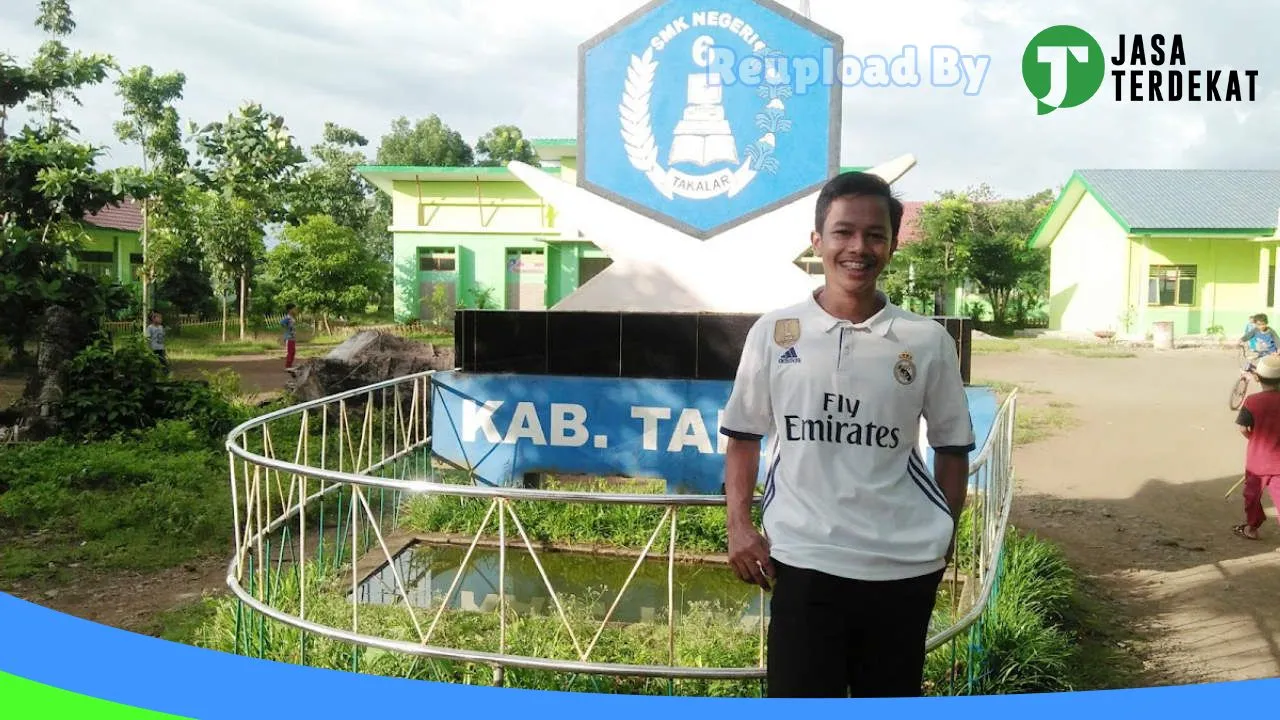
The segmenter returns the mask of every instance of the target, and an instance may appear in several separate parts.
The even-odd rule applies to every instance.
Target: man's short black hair
[[[859,172],[845,172],[831,179],[821,190],[816,205],[815,228],[817,232],[821,233],[831,205],[839,197],[874,196],[884,197],[887,202],[890,216],[892,239],[897,240],[903,215],[903,205],[892,193],[890,185],[880,177],[871,174]]]
[[[286,306],[285,311],[286,313],[295,308],[297,306],[293,303],[288,303]]]

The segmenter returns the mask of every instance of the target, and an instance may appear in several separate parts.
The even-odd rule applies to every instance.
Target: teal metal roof
[[[1273,230],[1277,223],[1277,212],[1280,207],[1280,170],[1177,170],[1155,169],[1088,169],[1075,172],[1104,204],[1110,208],[1134,232],[1145,230]]]

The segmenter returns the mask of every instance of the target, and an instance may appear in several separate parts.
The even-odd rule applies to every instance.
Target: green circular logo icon
[[[1106,71],[1106,59],[1099,43],[1086,31],[1070,25],[1058,25],[1042,30],[1029,42],[1022,59],[1022,74],[1027,88],[1037,100],[1038,114],[1043,115],[1058,109],[1076,107],[1091,99],[1101,87]]]

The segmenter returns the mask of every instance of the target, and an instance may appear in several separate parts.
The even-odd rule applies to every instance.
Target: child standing
[[[163,368],[167,371],[168,367],[167,356],[165,348],[165,332],[162,322],[162,318],[161,314],[157,312],[153,312],[150,316],[150,321],[146,329],[148,344],[151,350],[155,353]]]
[[[285,366],[286,371],[292,371],[296,351],[295,336],[296,320],[295,322],[296,305],[290,302],[286,307],[286,312],[281,322],[284,329],[283,336],[286,351]]]
[[[1245,399],[1237,417],[1237,424],[1248,441],[1247,446],[1243,489],[1245,523],[1234,527],[1235,534],[1246,539],[1255,540],[1259,539],[1258,530],[1265,522],[1266,518],[1262,503],[1263,489],[1267,490],[1275,507],[1280,511],[1280,356],[1272,354],[1259,359],[1255,372],[1261,384],[1261,390]]]

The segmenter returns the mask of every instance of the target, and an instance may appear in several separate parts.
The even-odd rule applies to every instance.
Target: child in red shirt
[[[1265,522],[1266,517],[1262,502],[1263,489],[1267,490],[1275,507],[1280,511],[1280,356],[1270,355],[1258,360],[1255,372],[1262,387],[1260,391],[1246,398],[1238,414],[1237,423],[1243,435],[1248,439],[1243,490],[1246,524],[1234,526],[1233,531],[1241,537],[1252,540],[1259,539],[1258,530]]]

